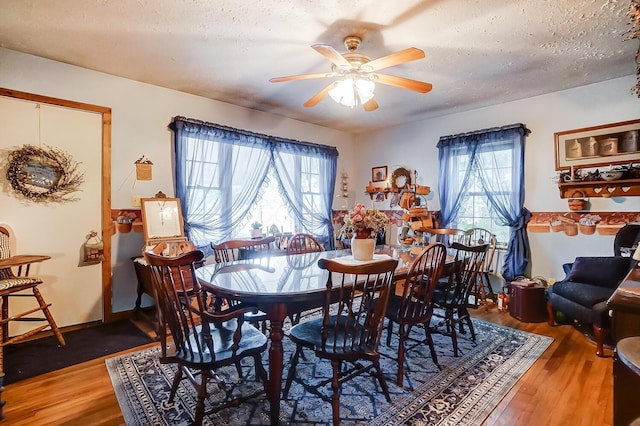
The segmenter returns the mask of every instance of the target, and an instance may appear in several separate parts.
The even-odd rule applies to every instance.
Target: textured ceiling
[[[425,1],[335,0],[46,0],[0,0],[0,46],[106,73],[354,133],[510,101],[634,74],[637,40],[629,40],[629,0],[437,0]],[[271,77],[330,71],[330,62],[309,46],[316,43],[327,44],[344,53],[343,37],[354,34],[364,38],[359,50],[374,59],[412,46],[424,50],[427,58],[382,70],[385,73],[433,83],[433,90],[426,94],[380,85],[375,89],[379,109],[372,112],[338,106],[328,97],[311,109],[301,105],[330,82],[329,78],[270,84]],[[198,117],[215,121],[215,117]]]

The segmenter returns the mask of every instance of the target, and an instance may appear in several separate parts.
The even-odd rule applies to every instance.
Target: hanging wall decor
[[[83,245],[82,253],[80,261],[79,266],[84,266],[96,264],[101,263],[104,259],[104,245],[102,239],[99,237],[97,231],[91,230],[87,236],[84,244]]]
[[[147,158],[143,155],[142,157],[138,159],[135,163],[136,169],[136,180],[152,180],[152,167],[153,163]]]
[[[69,202],[78,199],[70,195],[79,189],[84,180],[84,172],[79,171],[79,163],[74,161],[71,155],[58,149],[50,147],[41,147],[30,145],[24,145],[23,147],[9,152],[8,156],[6,177],[13,191],[18,194],[30,200],[38,202]]]

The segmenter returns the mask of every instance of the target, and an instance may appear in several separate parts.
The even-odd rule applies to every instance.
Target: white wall
[[[361,134],[356,137],[356,148],[359,154],[361,167],[357,176],[353,176],[352,182],[353,188],[364,188],[370,179],[370,167],[389,164],[389,173],[398,166],[418,171],[418,183],[430,186],[432,190],[429,208],[435,210],[439,209],[437,184],[438,180],[438,153],[436,145],[441,136],[454,134],[516,123],[524,123],[531,132],[526,141],[525,160],[525,207],[532,211],[554,212],[568,211],[566,198],[561,200],[557,186],[552,180],[555,174],[554,133],[562,131],[640,118],[640,100],[629,91],[635,83],[635,76],[630,76],[604,82],[475,110],[402,125],[381,131]],[[561,233],[529,233],[532,251],[531,274],[559,279],[563,277],[561,263],[572,261],[576,256],[597,255],[613,255],[613,237],[600,235],[573,237],[568,237]],[[591,211],[600,212],[623,211],[640,211],[640,197],[591,198]],[[358,195],[364,201],[365,195]]]
[[[173,117],[179,115],[261,133],[315,143],[336,146],[340,154],[338,170],[344,169],[351,175],[355,174],[355,166],[352,135],[275,115],[236,106],[101,73],[5,49],[0,47],[0,87],[47,96],[108,107],[112,109],[112,209],[130,208],[132,195],[151,197],[160,190],[170,196],[174,196],[172,165],[172,135],[167,126]],[[113,312],[132,309],[135,299],[135,274],[129,258],[138,254],[143,245],[143,238],[140,233],[116,234],[113,238]],[[134,162],[144,154],[154,163],[153,180],[133,183]],[[22,232],[21,238],[32,239],[43,237]],[[59,226],[73,228],[74,222],[70,221]],[[14,228],[29,228],[24,224],[15,223]],[[337,200],[338,209],[343,200]],[[4,221],[0,210],[0,222]]]
[[[78,165],[78,176],[81,172],[84,180],[78,191],[71,194],[78,201],[62,203],[36,203],[17,196],[9,190],[9,186],[3,184],[0,194],[0,222],[10,227],[14,245],[11,254],[47,254],[51,259],[34,266],[29,275],[40,277],[45,284],[39,288],[45,300],[52,304],[51,311],[59,326],[95,321],[103,318],[102,305],[101,264],[79,266],[82,246],[91,230],[99,230],[101,226],[101,194],[99,190],[101,183],[102,115],[100,114],[4,97],[0,97],[0,126],[3,136],[0,140],[0,150],[5,153],[28,144],[42,148],[54,147]],[[10,304],[11,316],[33,308],[38,305],[33,297],[13,298]],[[11,335],[25,332],[41,324],[22,322],[12,322],[10,330]]]

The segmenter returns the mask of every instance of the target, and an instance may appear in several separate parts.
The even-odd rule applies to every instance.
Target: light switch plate
[[[134,207],[141,207],[141,200],[142,196],[137,195],[133,195],[131,199],[131,206]]]

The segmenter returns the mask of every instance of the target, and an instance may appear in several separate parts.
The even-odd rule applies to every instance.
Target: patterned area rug
[[[476,343],[471,342],[467,333],[458,337],[461,356],[453,357],[450,337],[434,333],[436,349],[441,370],[432,362],[427,346],[421,345],[407,353],[404,387],[396,386],[395,339],[387,348],[385,331],[380,348],[384,355],[381,361],[393,402],[387,403],[374,377],[364,375],[343,384],[341,396],[341,425],[478,425],[485,419],[512,387],[552,342],[552,338],[524,332],[475,319]],[[124,417],[127,425],[174,425],[191,424],[196,397],[193,387],[185,381],[180,385],[176,399],[171,405],[167,401],[175,367],[158,363],[159,346],[106,360],[107,367]],[[287,400],[281,400],[281,423],[293,425],[331,425],[331,406],[294,381]],[[262,397],[212,415],[205,419],[206,425],[269,425],[268,402]],[[297,375],[309,383],[318,382],[332,375],[329,362],[316,359],[312,352],[305,350],[305,357],[298,366]],[[240,381],[234,367],[219,372],[226,383],[228,392],[249,392],[262,385],[255,380],[253,365],[248,361],[243,370],[244,376]],[[292,354],[295,345],[284,338],[285,364]],[[213,382],[210,390],[212,402],[225,396]],[[267,352],[262,359],[267,366]],[[331,390],[323,387],[325,393]]]

